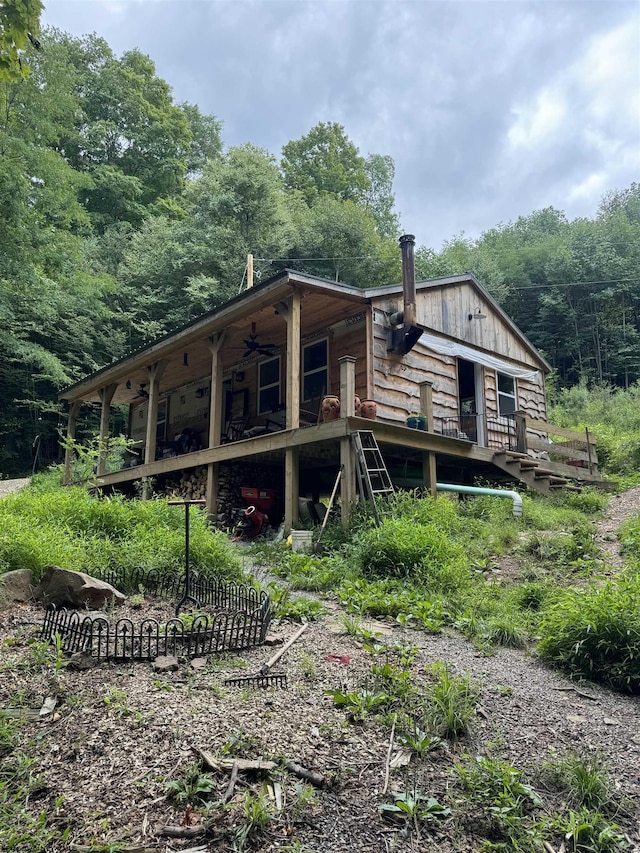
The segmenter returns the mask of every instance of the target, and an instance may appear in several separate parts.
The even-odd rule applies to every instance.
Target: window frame
[[[500,417],[508,417],[514,414],[518,410],[517,399],[517,387],[516,378],[507,374],[496,370],[496,388],[498,415]],[[513,389],[513,393],[511,394],[505,391],[500,391],[500,376],[511,381]],[[513,403],[513,408],[508,411],[503,411],[502,402],[503,398],[505,400],[511,400]]]
[[[316,397],[313,395],[307,397],[305,393],[305,387],[307,378],[325,371],[326,373],[326,381],[324,394],[329,394],[329,382],[330,378],[329,369],[330,360],[329,345],[329,337],[326,336],[318,338],[303,345],[302,349],[301,358],[302,369],[301,374],[301,402],[308,402]],[[304,358],[306,350],[321,343],[326,343],[326,360],[323,366],[306,371],[304,368]]]
[[[278,389],[278,395],[277,406],[280,406],[282,402],[281,388],[282,382],[281,363],[281,359],[280,355],[276,355],[258,363],[257,369],[258,373],[257,380],[258,389],[257,390],[257,415],[269,414],[275,410],[273,404],[266,408],[262,408],[262,393],[274,388]],[[276,382],[267,383],[263,385],[262,382],[261,372],[264,367],[275,361],[278,365],[278,378]]]

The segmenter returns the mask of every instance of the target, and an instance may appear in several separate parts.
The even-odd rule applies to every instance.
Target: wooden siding
[[[451,427],[459,414],[457,358],[433,352],[420,340],[405,357],[391,356],[387,351],[387,333],[380,310],[390,313],[401,308],[401,301],[387,298],[374,309],[373,326],[373,378],[375,386],[374,396],[378,403],[378,417],[384,421],[404,421],[409,412],[419,410],[419,382],[432,381],[435,425],[437,431],[449,422]],[[500,331],[501,349],[495,349],[492,353],[517,367],[539,369],[540,365],[520,342],[502,320],[491,313],[493,308],[479,300],[478,305],[487,316],[486,320],[468,320],[468,309],[466,321],[470,326],[479,327],[486,323],[493,329]],[[499,420],[495,370],[484,366],[481,373],[484,401],[482,414],[486,415],[487,441],[490,446],[500,446],[508,441],[510,425]],[[538,372],[539,380],[515,379],[517,407],[531,417],[546,419],[545,395],[542,372]],[[432,310],[435,303],[432,293],[418,292],[418,317],[423,317],[423,298],[429,295],[428,308]],[[448,316],[448,328],[452,327],[450,300],[440,315]],[[467,346],[476,345],[468,339],[462,339]],[[464,287],[455,288],[457,297]],[[517,358],[510,354],[517,353]]]

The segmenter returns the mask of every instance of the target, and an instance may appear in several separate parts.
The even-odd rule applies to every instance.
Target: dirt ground
[[[189,810],[169,797],[164,782],[178,778],[198,760],[197,750],[233,755],[235,745],[243,758],[287,759],[322,774],[327,784],[315,790],[311,802],[301,803],[300,779],[277,771],[270,774],[274,818],[263,834],[250,836],[245,849],[259,851],[291,850],[331,853],[378,851],[434,851],[468,853],[480,849],[479,829],[465,821],[463,796],[455,791],[451,770],[454,762],[482,754],[502,759],[521,770],[531,772],[554,753],[599,751],[605,757],[616,797],[626,803],[621,817],[630,850],[640,851],[640,698],[617,694],[591,683],[576,684],[545,666],[524,650],[500,649],[491,657],[481,655],[471,644],[454,633],[433,635],[381,623],[367,623],[384,634],[384,643],[397,638],[421,648],[411,668],[415,684],[424,683],[426,665],[441,660],[457,674],[469,673],[480,689],[480,699],[471,737],[389,772],[389,789],[406,791],[414,787],[452,806],[451,818],[421,827],[421,836],[382,821],[378,806],[392,801],[384,791],[387,762],[400,751],[397,743],[390,749],[390,730],[369,719],[359,725],[350,724],[325,691],[363,686],[373,659],[358,640],[345,633],[342,609],[329,599],[327,616],[310,626],[275,668],[288,674],[287,689],[256,690],[223,685],[226,676],[255,672],[274,650],[264,647],[207,661],[200,670],[183,660],[176,672],[157,673],[149,663],[120,664],[106,663],[81,671],[65,668],[56,679],[51,662],[39,665],[35,645],[43,612],[34,606],[17,604],[0,613],[0,709],[18,705],[39,709],[47,696],[57,697],[54,712],[25,724],[23,741],[37,742],[36,765],[44,780],[33,808],[48,808],[57,824],[70,827],[69,843],[50,846],[51,853],[70,849],[68,845],[122,842],[137,851],[231,851],[238,848],[237,834],[242,825],[242,798],[247,789],[258,791],[265,775],[240,771],[231,801],[224,811]],[[600,526],[600,541],[611,546],[611,562],[618,561],[614,532],[623,519],[640,511],[640,488],[615,498]],[[212,772],[211,802],[222,798],[229,784],[229,769]],[[552,809],[560,804],[533,774],[534,787]],[[193,838],[173,838],[163,834],[171,826],[187,834],[191,823]],[[298,626],[284,623],[272,629],[286,639]],[[206,838],[196,833],[207,818],[212,826]],[[279,812],[278,782],[282,789],[282,808]]]

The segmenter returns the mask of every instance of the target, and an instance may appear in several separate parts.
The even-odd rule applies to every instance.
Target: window
[[[303,378],[302,397],[303,401],[308,401],[316,397],[322,396],[328,392],[328,339],[323,339],[303,347]]]
[[[280,356],[260,363],[258,369],[258,414],[268,413],[277,410],[281,404],[280,393]]]
[[[497,372],[497,378],[498,400],[498,412],[500,416],[509,415],[516,411],[516,392],[515,381],[513,377]]]

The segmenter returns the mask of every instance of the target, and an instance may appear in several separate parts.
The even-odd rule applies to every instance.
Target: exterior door
[[[459,357],[457,361],[458,385],[459,425],[460,436],[485,447],[483,373],[481,365]]]

